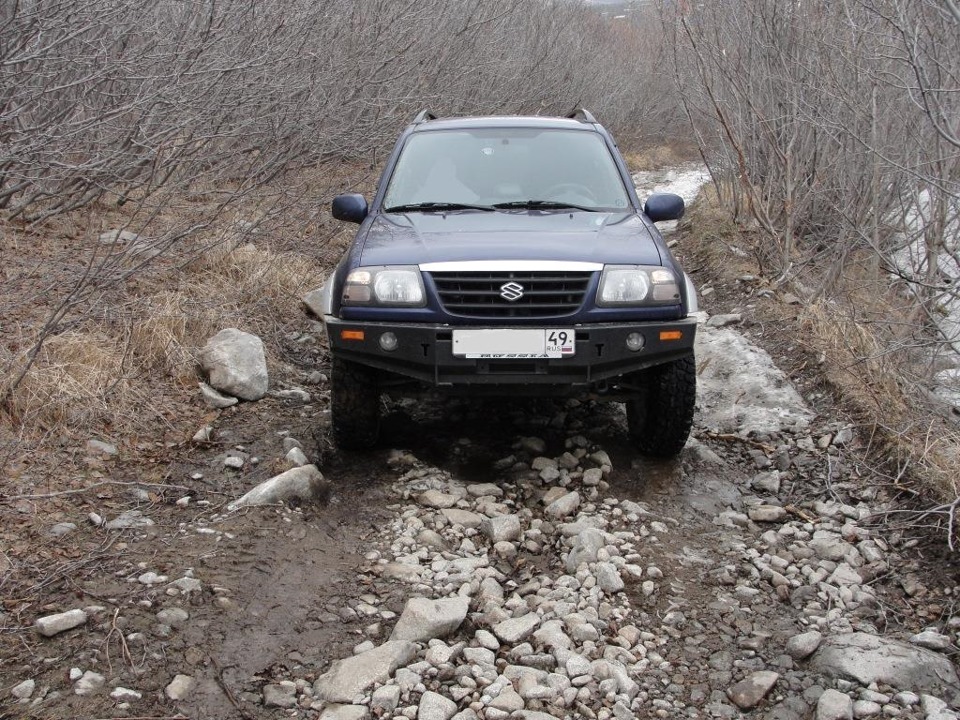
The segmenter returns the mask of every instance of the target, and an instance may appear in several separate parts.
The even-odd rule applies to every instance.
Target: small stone
[[[396,709],[399,704],[401,695],[401,688],[397,685],[383,685],[375,690],[372,695],[370,706],[374,712],[380,710],[388,714],[392,714]]]
[[[138,691],[119,686],[110,692],[110,697],[118,703],[128,703],[137,701],[142,699],[142,694]]]
[[[49,534],[54,537],[60,537],[68,534],[77,529],[77,525],[69,522],[62,522],[54,525],[49,529]]]
[[[235,469],[242,469],[245,463],[244,458],[234,455],[227,455],[223,461],[223,465],[228,468]]]
[[[707,320],[706,324],[708,327],[721,328],[733,325],[739,325],[742,321],[742,315],[738,313],[731,314],[721,314],[712,316]]]
[[[211,440],[213,432],[213,427],[209,425],[202,426],[192,437],[192,441],[200,443],[203,442],[208,442]]]
[[[74,693],[77,695],[91,695],[98,692],[105,682],[105,678],[101,674],[91,671],[86,671],[76,682],[74,686]]]
[[[845,694],[833,689],[827,689],[820,696],[817,703],[816,716],[816,720],[852,720],[853,716],[853,703],[850,697]]]
[[[11,696],[20,700],[26,700],[31,697],[35,689],[35,682],[32,678],[28,678],[12,688],[10,692]]]
[[[296,684],[290,681],[274,684],[270,684],[263,687],[263,703],[265,707],[292,708],[297,705],[297,688]]]
[[[952,641],[949,637],[933,630],[926,630],[922,632],[914,635],[910,638],[910,642],[915,645],[932,650],[940,652],[946,652],[952,649]]]
[[[475,512],[459,509],[451,508],[441,510],[442,515],[453,525],[460,525],[467,529],[475,529],[480,527],[485,517]]]
[[[74,609],[66,612],[38,618],[35,623],[36,630],[42,635],[46,637],[50,637],[77,627],[86,623],[88,618],[87,613],[80,609]]]
[[[786,518],[787,512],[783,507],[772,505],[756,505],[748,509],[748,517],[755,522],[781,522]]]
[[[86,447],[89,452],[96,453],[102,455],[113,456],[117,455],[118,451],[115,445],[95,439],[87,440]]]
[[[288,464],[297,467],[305,466],[310,464],[309,460],[301,448],[297,447],[293,447],[286,453],[285,458]]]
[[[216,409],[223,409],[230,407],[239,403],[238,398],[227,395],[220,392],[201,380],[198,384],[205,403],[210,407]]]
[[[521,642],[527,638],[536,628],[539,625],[540,619],[535,613],[530,613],[521,617],[508,619],[494,625],[492,629],[493,633],[503,642],[514,644]]]
[[[185,595],[194,592],[199,592],[202,588],[202,584],[200,580],[192,577],[182,577],[170,583],[170,586],[177,588],[180,593]]]
[[[180,628],[185,624],[189,617],[189,613],[181,608],[174,607],[161,610],[156,615],[158,621],[173,628]]]
[[[456,597],[436,600],[424,598],[413,598],[408,601],[391,635],[390,640],[403,640],[417,642],[425,642],[432,639],[443,639],[457,630],[464,620],[469,608],[469,598]]]
[[[787,642],[785,649],[788,655],[793,659],[797,661],[804,660],[815,652],[819,647],[823,637],[821,633],[817,631],[811,631],[791,637]]]
[[[457,501],[457,496],[441,492],[437,490],[428,490],[421,494],[417,499],[420,504],[426,507],[437,509],[446,509],[453,508]]]
[[[544,513],[548,516],[555,519],[561,519],[573,513],[580,506],[581,498],[578,492],[571,492],[564,495],[551,503],[544,509]]]
[[[504,493],[501,487],[492,483],[484,483],[480,484],[472,484],[467,486],[466,490],[469,495],[473,497],[480,497],[487,496],[502,497]]]
[[[571,654],[565,664],[565,669],[569,677],[572,678],[590,674],[592,671],[592,666],[589,660],[578,654]]]
[[[140,575],[137,579],[139,583],[146,585],[153,585],[167,582],[168,577],[164,575],[159,575],[154,572],[150,571]]]
[[[601,562],[596,565],[595,574],[598,583],[603,591],[608,595],[623,590],[625,586],[620,574],[616,567],[611,563]]]
[[[779,674],[771,671],[759,671],[753,673],[727,690],[727,695],[741,710],[749,710],[757,706],[773,688],[779,679]]]
[[[181,674],[177,674],[170,683],[166,686],[165,691],[166,696],[171,700],[176,701],[182,700],[190,694],[196,685],[196,681],[192,676]]]
[[[155,524],[151,518],[147,517],[139,510],[128,510],[123,512],[116,518],[107,522],[105,525],[106,529],[111,530],[134,529],[139,528],[150,527]]]
[[[522,529],[519,516],[510,514],[512,515],[502,515],[490,518],[486,518],[481,525],[481,530],[490,540],[493,543],[514,541],[519,539],[522,534]]]
[[[455,702],[435,692],[427,691],[421,697],[416,717],[419,720],[450,720],[457,710],[457,706]]]

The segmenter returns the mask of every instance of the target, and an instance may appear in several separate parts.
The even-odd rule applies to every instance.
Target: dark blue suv
[[[672,457],[684,447],[692,424],[696,392],[694,347],[696,298],[692,284],[670,252],[653,223],[682,216],[684,201],[674,194],[653,194],[641,205],[623,160],[608,132],[585,110],[567,118],[489,117],[438,119],[425,111],[402,133],[385,167],[372,202],[354,193],[333,200],[333,217],[360,224],[354,242],[323,287],[323,319],[332,355],[331,413],[334,442],[341,448],[359,449],[377,442],[381,394],[408,395],[437,390],[459,395],[550,396],[582,395],[626,403],[629,432],[641,453]]]

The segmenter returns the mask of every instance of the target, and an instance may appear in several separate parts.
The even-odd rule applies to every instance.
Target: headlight
[[[601,278],[597,299],[598,306],[636,306],[643,305],[676,304],[681,299],[676,278],[671,271],[661,267],[637,266],[606,266]]]
[[[415,266],[360,267],[349,274],[344,285],[342,300],[344,305],[376,305],[422,307],[425,303],[425,294],[419,269]]]

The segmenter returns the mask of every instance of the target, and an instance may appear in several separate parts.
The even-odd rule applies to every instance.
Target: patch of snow
[[[632,174],[632,178],[640,199],[643,203],[648,196],[654,193],[673,193],[682,197],[687,205],[693,202],[703,185],[710,181],[710,176],[705,166],[698,163],[689,163],[653,171],[643,171]],[[662,233],[666,234],[673,231],[678,223],[674,221],[657,223]]]
[[[789,380],[765,351],[749,342],[741,333],[729,328],[714,328],[701,323],[698,328],[695,349],[698,367],[698,401],[699,423],[722,432],[745,433],[764,433],[775,432],[787,427],[806,427],[815,416]]]

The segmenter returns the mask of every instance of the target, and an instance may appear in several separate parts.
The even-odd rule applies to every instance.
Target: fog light
[[[626,345],[629,350],[635,352],[639,351],[644,347],[645,341],[644,337],[641,333],[633,332],[626,337]]]
[[[398,345],[398,340],[395,334],[391,332],[385,332],[380,336],[379,341],[380,346],[384,351],[391,352],[397,349]]]

